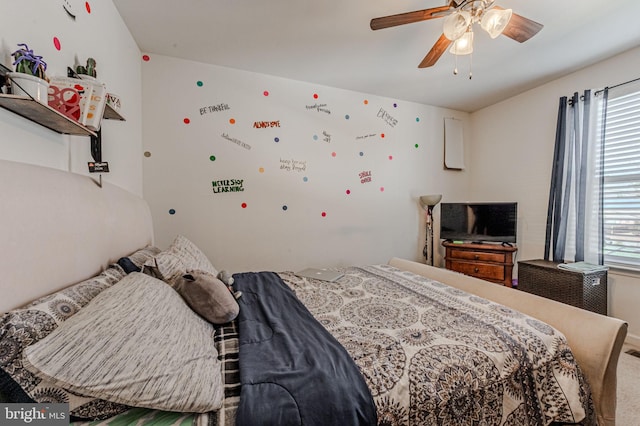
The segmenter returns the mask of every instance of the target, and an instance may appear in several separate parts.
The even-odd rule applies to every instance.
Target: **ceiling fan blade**
[[[419,65],[418,68],[424,68],[433,66],[437,62],[444,52],[448,49],[452,42],[442,34],[440,37]]]
[[[525,42],[537,34],[543,27],[543,25],[539,23],[524,17],[513,12],[511,19],[502,34],[521,43]],[[498,6],[494,6],[495,9],[504,9]]]
[[[411,12],[409,12],[372,19],[370,23],[371,30],[376,30],[400,25],[438,18],[446,15],[441,13],[452,10],[448,5]]]

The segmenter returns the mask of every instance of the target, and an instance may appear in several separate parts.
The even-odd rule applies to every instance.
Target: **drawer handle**
[[[477,260],[481,257],[478,255],[476,255],[474,256],[475,260]]]
[[[475,273],[478,273],[479,272],[479,268],[475,267],[474,270]]]

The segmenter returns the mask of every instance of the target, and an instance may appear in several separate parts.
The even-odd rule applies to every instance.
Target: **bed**
[[[155,248],[149,209],[144,200],[107,183],[99,187],[91,178],[45,168],[0,160],[0,188],[4,198],[0,210],[3,245],[0,312],[7,312],[0,320],[0,377],[2,398],[10,401],[69,402],[76,419],[89,424],[283,424],[615,424],[616,364],[627,331],[625,322],[409,260],[393,258],[387,264],[344,267],[344,277],[333,283],[299,277],[288,271],[235,272],[234,290],[242,292],[237,319],[215,327],[188,309],[172,287],[170,274],[146,273],[166,253],[186,253],[179,268],[216,274],[222,266],[208,260],[187,237],[178,236],[170,248]],[[167,369],[151,372],[130,386],[131,372],[122,377],[52,373],[48,368],[60,360],[52,357],[78,347],[112,349],[116,355],[133,353],[154,330],[163,330],[162,338],[146,340],[156,345],[147,364],[157,367],[174,355],[172,366],[188,384],[164,381]],[[142,388],[154,386],[155,401],[140,398]],[[197,351],[187,366],[178,348]],[[131,305],[131,309],[114,319],[114,310]],[[194,333],[170,335],[164,332],[173,328]],[[92,344],[79,331],[91,330]]]

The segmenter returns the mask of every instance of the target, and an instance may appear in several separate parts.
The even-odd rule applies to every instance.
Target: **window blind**
[[[608,265],[640,270],[640,90],[634,92],[617,95],[610,92],[606,112],[606,124],[604,136],[604,191],[603,208],[604,230],[604,262]]]

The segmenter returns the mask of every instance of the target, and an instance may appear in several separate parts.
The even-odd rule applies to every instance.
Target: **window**
[[[632,92],[628,89],[623,93],[618,89],[609,91],[606,113],[606,124],[604,136],[604,184],[603,188],[604,250],[604,261],[607,265],[640,270],[640,88],[636,85]]]

